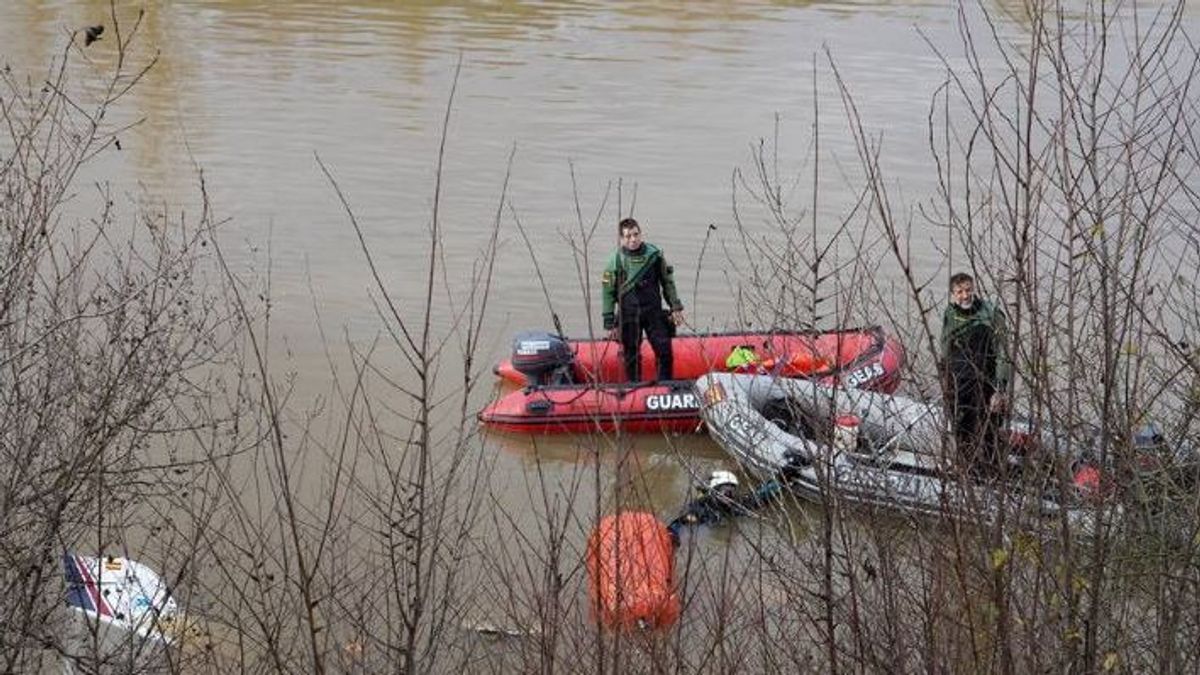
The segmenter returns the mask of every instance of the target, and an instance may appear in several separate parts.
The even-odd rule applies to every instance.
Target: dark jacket
[[[1010,380],[1011,366],[1008,352],[1006,320],[1003,311],[993,303],[977,298],[970,309],[965,310],[952,303],[945,310],[941,335],[942,361],[943,372],[952,387],[958,388],[966,383],[986,385],[994,391],[1005,391]]]
[[[667,263],[661,250],[652,244],[644,243],[638,250],[630,252],[621,247],[610,256],[602,276],[602,313],[604,329],[612,329],[618,324],[617,307],[624,316],[633,317],[644,313],[661,311],[664,297],[672,311],[681,311],[683,307],[676,290],[673,275],[673,267]]]

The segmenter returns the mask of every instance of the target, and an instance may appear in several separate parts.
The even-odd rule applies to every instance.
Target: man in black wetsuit
[[[667,526],[675,545],[679,545],[679,531],[685,526],[712,525],[733,517],[750,514],[761,509],[775,499],[783,491],[779,481],[770,481],[749,492],[738,494],[738,481],[736,475],[727,470],[715,470],[711,475],[698,498],[688,503],[684,508],[684,512]]]
[[[672,326],[684,322],[683,306],[678,296],[673,277],[673,270],[658,247],[643,241],[639,223],[631,217],[619,222],[620,246],[610,257],[602,275],[602,308],[603,324],[611,339],[620,339],[626,375],[629,382],[638,382],[641,378],[639,352],[642,333],[646,334],[655,355],[658,380],[672,380]],[[669,314],[663,308],[664,297],[671,308]]]

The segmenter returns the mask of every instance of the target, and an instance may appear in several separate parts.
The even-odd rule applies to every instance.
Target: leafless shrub
[[[921,220],[906,216],[892,200],[880,157],[885,153],[856,107],[852,83],[843,82],[831,57],[867,186],[857,207],[864,234],[837,229],[828,236],[883,244],[857,248],[861,256],[882,250],[893,265],[907,284],[905,304],[916,313],[919,339],[907,341],[917,364],[910,388],[935,393],[936,335],[948,271],[971,270],[1006,305],[1018,374],[1014,400],[1035,426],[1056,430],[1062,454],[1087,453],[1112,468],[1129,501],[1120,519],[1092,536],[1061,522],[1044,540],[1022,533],[1029,524],[1020,513],[923,534],[912,549],[887,540],[879,556],[899,563],[875,584],[863,584],[859,561],[872,547],[859,528],[874,529],[873,517],[847,528],[843,510],[831,495],[825,507],[839,518],[826,524],[821,559],[797,550],[797,564],[825,571],[825,582],[793,580],[825,596],[821,623],[830,666],[889,670],[887,654],[905,655],[901,669],[1010,671],[1190,668],[1193,662],[1173,645],[1194,631],[1193,539],[1195,533],[1193,387],[1195,318],[1189,304],[1198,275],[1191,244],[1197,212],[1194,73],[1200,57],[1179,24],[1179,6],[1134,19],[1140,8],[1086,5],[1076,13],[1058,5],[1026,5],[1028,28],[1011,35],[980,8],[961,7],[959,56],[951,57],[937,44],[949,77],[930,105],[930,142],[938,170],[939,197],[920,208]],[[789,229],[779,237],[787,246],[756,246],[756,259],[766,262],[765,280],[748,284],[781,298],[772,284],[784,269],[814,270],[801,281],[779,284],[813,298],[824,250],[815,234],[793,243]],[[1163,428],[1167,443],[1162,472],[1147,474],[1143,450],[1133,446],[1133,430],[1153,420]],[[1023,475],[1024,490],[1069,491],[1069,464],[1060,461],[1051,475]],[[914,238],[946,251],[947,267],[930,271],[910,253]],[[877,289],[864,306],[888,315],[896,300]],[[781,194],[777,181],[759,178],[769,213],[784,212],[769,196]],[[809,309],[790,323],[802,326],[823,314]],[[914,336],[913,324],[899,321],[898,332]],[[1169,536],[1130,535],[1147,527]],[[770,164],[757,155],[760,177]],[[870,285],[867,274],[849,278]]]
[[[8,599],[0,613],[0,666],[6,672],[32,672],[68,653],[87,661],[88,646],[69,642],[63,622],[62,553],[124,555],[128,542],[162,531],[164,496],[187,491],[187,473],[200,460],[188,450],[190,438],[206,434],[230,417],[215,400],[214,373],[228,362],[227,350],[239,320],[224,310],[222,284],[213,282],[204,263],[212,227],[204,217],[190,222],[150,207],[125,216],[123,200],[102,183],[78,193],[77,179],[92,158],[117,147],[118,135],[128,127],[107,122],[123,97],[153,63],[153,56],[134,66],[128,57],[141,20],[123,33],[113,10],[105,60],[109,69],[100,87],[85,87],[71,77],[84,42],[77,32],[42,80],[24,80],[7,68],[0,79],[0,118],[4,123],[0,172],[0,492],[0,587]]]
[[[909,347],[908,395],[940,397],[938,332],[949,272],[970,270],[1005,307],[1012,328],[1017,408],[1037,428],[1054,429],[1062,456],[1086,455],[1112,468],[1125,499],[1122,512],[1093,534],[1066,523],[1031,522],[1026,512],[940,524],[847,505],[829,493],[807,539],[765,547],[766,574],[792,595],[785,614],[820,644],[818,659],[829,670],[1102,671],[1116,669],[1170,671],[1194,667],[1194,660],[1175,646],[1195,636],[1195,330],[1197,170],[1195,74],[1200,55],[1180,24],[1182,7],[1145,8],[1086,4],[1076,8],[1037,3],[1023,6],[1019,26],[994,20],[983,7],[960,6],[960,44],[953,49],[929,42],[946,67],[947,80],[930,101],[929,134],[939,194],[908,213],[889,193],[896,180],[883,170],[886,150],[856,106],[852,82],[842,81],[834,56],[827,58],[859,156],[864,188],[839,223],[818,220],[819,137],[810,141],[798,179],[782,173],[779,136],[752,149],[752,170],[734,174],[734,240],[725,242],[733,292],[743,301],[744,324],[798,328],[882,320]],[[1011,490],[1068,497],[1071,464],[1061,461],[1013,479]],[[1151,472],[1145,450],[1134,445],[1133,431],[1153,421],[1167,442]],[[874,271],[882,266],[904,281],[899,288],[883,287]],[[932,269],[914,249],[941,250],[946,262]],[[797,199],[810,176],[811,197]]]
[[[578,671],[1162,671],[1196,669],[1196,484],[1173,461],[1194,459],[1200,379],[1195,308],[1200,274],[1197,109],[1192,85],[1199,58],[1173,6],[1140,23],[1124,17],[1133,7],[1029,5],[1019,32],[963,7],[957,57],[938,44],[948,77],[931,102],[928,128],[939,193],[908,214],[889,195],[880,146],[829,56],[863,174],[857,200],[832,227],[819,221],[817,134],[800,178],[785,178],[777,141],[753,147],[749,169],[733,175],[733,238],[721,239],[743,325],[796,328],[883,322],[909,345],[908,394],[937,397],[938,318],[947,270],[970,268],[1009,311],[1018,377],[1012,397],[1034,424],[1057,430],[1062,452],[1087,451],[1113,469],[1130,501],[1111,529],[1084,534],[1065,521],[1036,523],[1022,510],[975,521],[916,518],[849,504],[831,492],[817,508],[786,497],[715,547],[686,538],[676,557],[685,617],[674,630],[641,636],[596,628],[588,610],[582,544],[602,512],[668,506],[646,486],[654,469],[627,436],[582,439],[579,469],[555,482],[535,449],[525,489],[530,515],[488,500],[489,457],[475,430],[470,398],[477,386],[492,266],[505,213],[521,228],[504,181],[494,222],[461,296],[454,295],[442,254],[436,185],[422,299],[403,306],[373,261],[369,230],[354,215],[352,198],[318,158],[370,270],[381,336],[331,349],[328,395],[308,405],[294,399],[293,376],[273,360],[269,280],[243,276],[221,246],[201,172],[202,214],[192,223],[149,210],[130,220],[104,186],[74,194],[79,171],[121,133],[103,118],[151,64],[131,69],[124,55],[136,32],[115,35],[113,71],[91,100],[77,95],[68,74],[79,43],[72,43],[43,83],[22,82],[6,72],[0,105],[7,135],[0,161],[0,453],[0,663],[6,673],[43,670],[71,647],[62,640],[56,555],[63,550],[118,551],[136,540],[141,557],[167,574],[186,605],[207,620],[203,634],[166,658],[166,670],[281,672]],[[589,224],[577,205],[575,230],[564,233],[584,289],[591,288],[595,232],[610,199],[606,192]],[[1171,449],[1158,472],[1147,471],[1130,431],[1157,421]],[[1069,464],[1013,480],[1014,491],[1069,491]],[[923,245],[945,251],[946,266],[931,270],[912,253]],[[884,287],[875,271],[886,264],[902,286]],[[451,349],[461,355],[462,372],[442,370]]]

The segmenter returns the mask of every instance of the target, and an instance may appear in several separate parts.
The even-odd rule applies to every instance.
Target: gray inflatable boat
[[[829,387],[805,380],[712,372],[696,380],[695,389],[702,406],[701,414],[711,435],[738,463],[761,480],[779,480],[800,495],[821,503],[831,499],[897,509],[908,512],[971,519],[995,520],[1001,513],[1030,515],[1041,521],[1066,521],[1089,532],[1119,516],[1122,509],[1112,500],[1091,498],[1073,482],[1060,490],[1058,481],[1031,489],[1027,481],[980,481],[962,476],[956,464],[953,443],[942,407],[900,396]],[[1006,431],[1006,438],[1019,440],[1018,446],[1056,449],[1061,446],[1049,435],[1032,436],[1027,426],[1015,422]],[[1008,461],[1019,473],[1030,459],[1014,452]],[[850,418],[854,434],[838,436],[848,425],[835,423]],[[1069,469],[1074,470],[1078,460],[1063,455]],[[1046,465],[1045,452],[1038,460]]]

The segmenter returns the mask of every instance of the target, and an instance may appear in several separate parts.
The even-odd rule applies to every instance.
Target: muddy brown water
[[[467,281],[500,210],[499,250],[479,359],[483,380],[470,405],[477,410],[494,393],[487,365],[507,354],[513,332],[534,327],[552,328],[551,307],[569,335],[599,330],[598,270],[615,243],[613,222],[631,211],[673,263],[691,324],[701,331],[738,327],[737,298],[729,279],[739,273],[723,251],[738,244],[733,216],[735,171],[754,184],[753,148],[779,146],[767,168],[780,174],[792,214],[813,208],[813,132],[820,136],[817,233],[828,233],[856,202],[857,156],[828,62],[832,57],[853,94],[864,122],[882,141],[882,165],[896,177],[894,199],[908,207],[933,196],[926,124],[931,97],[946,74],[922,35],[957,55],[954,6],[920,1],[544,3],[261,2],[197,0],[151,4],[144,19],[141,56],[158,49],[160,61],[123,104],[123,115],[145,117],[91,168],[120,194],[180,211],[197,207],[196,165],[202,166],[230,255],[245,269],[271,269],[278,350],[300,376],[299,401],[325,390],[328,365],[316,322],[330,335],[367,343],[380,332],[371,277],[336,195],[317,164],[317,155],[330,167],[351,203],[386,285],[405,308],[419,303],[425,283],[440,134],[456,70],[461,66],[449,120],[439,217],[446,271],[439,272],[435,328],[447,331],[451,314],[444,286],[463,304]],[[0,54],[6,62],[34,73],[59,53],[70,29],[110,21],[102,0],[13,0],[0,9]],[[581,470],[581,439],[488,434],[476,442],[494,461],[490,490],[519,520],[529,501],[529,476],[539,464],[546,480],[567,480]],[[683,502],[693,477],[728,462],[705,435],[638,438],[632,444],[641,504],[667,517]],[[931,228],[913,237],[914,257],[925,274],[941,269],[940,234]],[[1023,28],[1002,1],[983,5],[1000,21],[1001,32],[1019,36]],[[771,232],[767,216],[742,194],[739,207],[748,226]],[[900,283],[899,270],[883,267],[872,273],[885,284]],[[576,500],[592,504],[591,481],[583,481]],[[462,367],[451,349],[443,372]],[[506,205],[499,203],[511,156]],[[91,48],[99,60],[113,37]],[[128,25],[134,10],[120,8]]]

